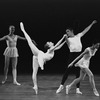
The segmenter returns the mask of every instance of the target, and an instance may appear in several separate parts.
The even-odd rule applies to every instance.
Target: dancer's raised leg
[[[30,37],[25,30],[24,27],[23,23],[21,21],[20,25],[21,29],[24,34],[26,39],[27,39],[28,44],[31,49],[33,54],[36,55],[38,55],[39,51],[39,50],[33,43]]]

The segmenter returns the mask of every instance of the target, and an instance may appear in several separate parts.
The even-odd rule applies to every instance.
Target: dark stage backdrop
[[[22,21],[24,23],[26,31],[31,37],[31,38],[35,40],[38,45],[37,46],[37,47],[45,52],[47,51],[44,47],[44,46],[47,41],[51,41],[55,43],[65,34],[65,31],[67,27],[72,27],[76,35],[79,32],[83,31],[83,29],[87,27],[93,20],[97,20],[99,22],[98,23],[94,25],[91,29],[82,39],[83,46],[83,50],[87,47],[92,45],[93,43],[100,42],[100,0],[0,0],[0,38],[9,33],[8,29],[9,25],[13,25],[17,28],[15,34],[22,36],[24,36],[20,29],[19,24]],[[43,71],[39,70],[40,73],[54,73],[61,74],[65,71],[68,58],[69,51],[67,45],[65,44],[60,50],[55,52],[55,55],[53,59],[45,64],[45,70]],[[19,53],[18,66],[17,66],[19,75],[20,74],[31,74],[32,72],[32,54],[30,49],[26,41],[20,40],[18,40],[18,44],[17,45]],[[95,56],[91,59],[90,69],[96,74],[99,74],[100,70],[99,71],[100,55],[100,49],[99,49]],[[0,71],[1,75],[3,73],[4,63],[4,58],[3,53],[6,47],[6,42],[4,41],[0,41]],[[9,73],[11,73],[11,64],[9,69],[10,69]]]

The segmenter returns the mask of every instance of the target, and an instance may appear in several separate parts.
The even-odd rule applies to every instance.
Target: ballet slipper
[[[32,88],[34,89],[36,94],[38,94],[38,88],[39,87],[35,86]]]
[[[95,95],[98,96],[99,96],[99,94],[97,90],[93,90]]]
[[[62,85],[60,85],[56,92],[57,94],[61,92],[64,88],[64,86]]]
[[[7,78],[6,76],[2,82],[2,84],[6,84],[5,83],[7,79]]]
[[[19,86],[22,85],[16,81],[14,82],[12,83]]]

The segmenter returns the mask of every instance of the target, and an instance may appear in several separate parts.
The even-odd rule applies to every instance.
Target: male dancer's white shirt
[[[69,44],[70,53],[71,52],[81,52],[82,48],[81,37],[82,37],[82,33],[80,33],[74,36],[75,37],[70,37],[68,38]]]

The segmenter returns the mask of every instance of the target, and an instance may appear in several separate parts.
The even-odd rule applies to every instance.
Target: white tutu
[[[75,65],[77,67],[84,68],[88,68],[89,66],[89,60],[85,60],[83,57],[82,59],[78,61]]]
[[[4,52],[3,55],[10,57],[18,57],[19,55],[18,56],[18,51],[16,47],[7,47]]]
[[[44,69],[43,65],[44,67],[44,61],[45,63],[44,56],[45,54],[41,51],[39,51],[38,58],[38,62],[41,69],[43,70]]]
[[[53,58],[54,54],[54,53],[51,54],[48,52],[45,53],[41,51],[39,51],[38,57],[38,61],[39,65],[42,70],[44,69],[44,63],[47,61],[51,60]]]

